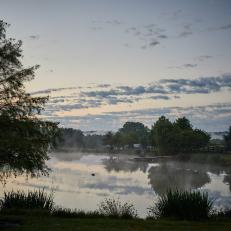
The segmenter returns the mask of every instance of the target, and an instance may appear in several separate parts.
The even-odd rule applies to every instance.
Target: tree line
[[[119,131],[114,134],[110,132],[105,135],[106,144],[110,145],[111,147],[116,146],[122,146],[127,145],[130,147],[134,146],[135,144],[139,144],[142,148],[146,149],[148,146],[152,146],[157,153],[162,154],[173,154],[191,152],[196,151],[205,146],[209,143],[210,139],[210,135],[204,131],[198,129],[194,129],[189,120],[185,117],[179,118],[173,122],[172,122],[164,116],[161,116],[154,124],[150,129],[142,124],[143,123],[129,122],[125,123],[123,127]]]
[[[200,129],[194,128],[190,122],[186,117],[179,118],[172,122],[164,116],[161,116],[153,125],[150,129],[142,123],[138,122],[126,122],[118,131],[114,132],[110,131],[103,135],[84,135],[84,132],[80,130],[69,128],[59,128],[58,136],[56,137],[54,142],[57,150],[62,149],[108,149],[109,151],[118,150],[139,149],[152,151],[159,154],[170,154],[172,155],[182,153],[189,153],[201,151],[210,144],[211,138],[208,133]],[[223,142],[225,150],[231,150],[231,126],[228,133],[224,137]]]
[[[206,132],[199,129],[194,129],[189,120],[185,117],[179,118],[172,122],[164,116],[161,116],[150,128],[139,122],[127,122],[116,132],[112,132],[110,131],[103,135],[84,135],[83,131],[77,129],[67,128],[59,128],[58,136],[55,139],[55,145],[57,149],[75,149],[101,149],[106,147],[110,150],[117,150],[132,149],[136,148],[145,150],[150,149],[160,154],[171,154],[195,152],[209,145],[211,136]],[[227,149],[230,149],[230,131],[224,138],[224,142],[226,145]]]

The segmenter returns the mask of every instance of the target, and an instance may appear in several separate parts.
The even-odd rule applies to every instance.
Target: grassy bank
[[[32,216],[34,215],[20,217],[20,216],[0,216],[0,221],[6,221],[10,227],[6,228],[1,228],[1,230],[8,231],[12,230],[19,231],[48,231],[52,230],[59,231],[63,230],[68,231],[80,231],[103,231],[101,230],[110,231],[114,231],[118,230],[123,231],[131,231],[156,230],[160,231],[171,230],[183,231],[188,230],[194,231],[207,230],[212,231],[231,230],[231,220],[225,219],[215,220],[211,220],[200,222],[179,221],[171,220],[144,220],[138,219],[130,220],[122,219],[100,218],[91,219],[87,218],[64,218],[56,217]]]
[[[88,212],[80,210],[74,210],[56,207],[53,201],[53,194],[48,194],[43,190],[25,192],[20,191],[4,193],[4,198],[0,200],[0,230],[32,231],[41,230],[45,231],[48,230],[95,230],[108,230],[106,231],[115,230],[130,230],[134,231],[139,230],[199,230],[231,230],[231,210],[221,212],[213,210],[212,206],[213,202],[209,199],[207,194],[196,191],[168,191],[163,195],[159,199],[153,206],[148,209],[149,214],[147,219],[141,219],[137,216],[137,212],[133,204],[127,203],[123,203],[118,200],[107,198],[100,202],[97,210]]]

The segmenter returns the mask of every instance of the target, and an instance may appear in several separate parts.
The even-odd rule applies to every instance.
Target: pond
[[[147,208],[154,204],[159,195],[165,192],[169,188],[188,189],[196,189],[208,192],[209,196],[215,200],[214,205],[218,208],[231,208],[231,168],[225,168],[221,166],[206,164],[199,164],[175,161],[170,158],[159,159],[137,160],[133,158],[136,156],[126,155],[87,154],[77,153],[54,153],[48,163],[49,166],[52,170],[49,177],[44,177],[29,179],[24,177],[10,178],[5,186],[0,188],[0,196],[2,196],[4,191],[8,191],[13,189],[28,190],[43,188],[48,191],[54,191],[54,196],[55,204],[66,208],[90,210],[97,209],[98,204],[106,197],[118,198],[124,202],[129,202],[133,203],[138,211],[140,217],[145,217],[147,214]]]

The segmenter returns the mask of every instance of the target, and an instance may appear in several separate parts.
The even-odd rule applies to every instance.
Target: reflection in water
[[[118,155],[111,157],[108,155],[92,154],[70,153],[58,153],[53,156],[49,162],[49,167],[53,170],[49,177],[43,177],[36,179],[31,179],[27,180],[22,177],[9,179],[5,188],[0,187],[0,198],[3,194],[3,191],[20,189],[25,190],[31,190],[44,187],[46,191],[55,190],[55,204],[68,208],[73,208],[89,210],[93,210],[97,208],[98,203],[106,197],[120,197],[121,201],[125,202],[127,201],[133,203],[139,211],[139,215],[143,217],[146,215],[147,209],[157,199],[157,195],[165,192],[167,188],[196,189],[205,190],[209,192],[209,196],[216,198],[216,205],[221,206],[231,206],[231,181],[230,168],[226,168],[219,166],[180,162],[170,160],[140,161],[134,161],[132,156]]]
[[[197,189],[210,182],[210,178],[206,172],[200,172],[196,170],[189,169],[177,168],[167,164],[163,164],[155,167],[151,167],[148,172],[148,177],[150,181],[150,183],[153,189],[156,193],[161,194],[165,193],[169,188],[183,190]]]
[[[144,162],[132,161],[132,160],[117,158],[111,157],[108,159],[104,159],[103,162],[104,165],[106,170],[109,172],[114,171],[118,172],[122,171],[129,172],[134,172],[138,170],[143,171],[141,172],[145,173],[148,166],[148,162]]]

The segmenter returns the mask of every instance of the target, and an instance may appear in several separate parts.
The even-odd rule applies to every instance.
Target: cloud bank
[[[174,107],[154,108],[135,110],[130,111],[110,112],[99,114],[94,115],[78,116],[49,116],[45,118],[60,122],[62,126],[66,126],[70,127],[79,128],[83,130],[117,130],[120,126],[127,121],[138,121],[143,123],[150,127],[161,115],[165,115],[167,117],[172,120],[176,119],[178,117],[185,116],[190,119],[195,127],[209,131],[223,131],[227,130],[231,123],[231,103],[225,103],[221,104],[213,104],[204,106],[188,107]]]
[[[108,106],[124,104],[134,104],[140,101],[148,100],[155,101],[168,101],[174,99],[178,99],[187,95],[194,95],[199,94],[208,95],[215,92],[231,91],[231,75],[226,74],[221,76],[213,77],[205,77],[194,79],[165,79],[144,85],[132,86],[125,85],[97,84],[85,87],[56,88],[43,90],[31,93],[37,96],[41,95],[51,94],[50,99],[43,114],[44,117],[56,121],[60,121],[63,126],[74,127],[86,130],[115,130],[128,120],[140,121],[150,126],[160,115],[165,115],[171,119],[181,116],[187,116],[197,127],[213,131],[226,130],[231,123],[231,103],[227,103],[193,107],[175,107],[153,108],[138,110],[114,112],[102,112],[96,115],[74,116],[60,116],[66,112],[72,113],[73,110],[78,110],[90,108],[101,108],[104,106]]]

